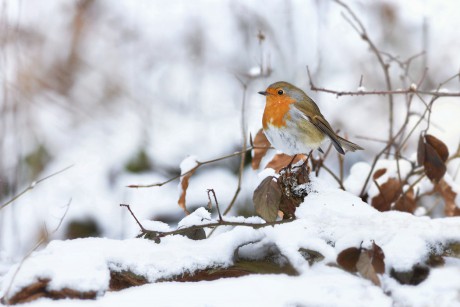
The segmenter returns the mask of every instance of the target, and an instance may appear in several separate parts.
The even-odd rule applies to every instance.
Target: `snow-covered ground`
[[[49,287],[97,291],[96,301],[54,301],[40,298],[33,306],[68,305],[115,306],[138,305],[197,306],[256,305],[441,306],[460,305],[460,261],[446,256],[444,265],[430,269],[427,279],[417,286],[401,285],[389,275],[391,270],[408,270],[451,242],[460,242],[460,218],[429,218],[426,210],[417,210],[418,216],[397,212],[380,213],[357,197],[373,157],[384,145],[361,137],[385,139],[388,132],[387,97],[378,96],[335,97],[329,94],[309,91],[306,65],[312,71],[316,85],[339,90],[384,89],[383,74],[369,48],[341,15],[345,11],[333,1],[148,1],[70,1],[66,0],[22,1],[2,0],[0,77],[2,81],[0,105],[0,205],[34,181],[73,164],[70,169],[35,186],[15,202],[0,210],[0,295],[10,295],[39,278],[52,278]],[[191,155],[201,162],[240,150],[243,90],[238,78],[248,83],[245,104],[245,132],[254,136],[260,127],[264,98],[256,93],[275,81],[286,80],[306,90],[316,101],[332,125],[367,150],[345,155],[345,192],[337,189],[337,183],[324,171],[314,180],[314,190],[297,211],[298,221],[254,230],[246,227],[220,228],[208,240],[195,241],[179,236],[165,237],[159,245],[143,239],[133,239],[140,229],[120,203],[128,203],[145,225],[173,229],[185,214],[177,204],[180,191],[176,182],[149,189],[128,189],[127,185],[161,182],[178,174],[181,161]],[[425,49],[426,56],[415,59],[409,75],[418,82],[425,64],[429,69],[422,89],[430,90],[458,71],[460,45],[457,30],[460,26],[458,1],[383,1],[349,1],[380,49],[405,59]],[[231,266],[236,246],[252,241],[259,242],[245,247],[247,254],[265,244],[276,246],[300,275],[257,275],[192,283],[164,282],[145,285],[116,292],[107,292],[111,270],[128,269],[152,281],[215,266]],[[206,189],[213,188],[223,209],[230,203],[237,186],[238,158],[204,166],[191,177],[186,199],[189,210],[208,204]],[[369,247],[373,239],[385,252],[386,273],[381,278],[381,287],[335,266],[338,253],[347,247]],[[458,147],[460,104],[457,97],[439,99],[433,107],[430,132],[445,142],[452,154]],[[226,219],[243,219],[239,214],[253,215],[252,193],[264,175],[247,167],[243,173],[243,183],[239,198]],[[64,241],[72,222],[94,220],[101,238]],[[448,163],[448,180],[455,191],[460,185],[458,158]],[[299,247],[320,252],[326,259],[311,266],[299,253]],[[15,277],[16,266],[48,232],[53,240],[27,258]],[[128,163],[139,160],[139,153],[146,153],[149,165],[140,173],[129,171]],[[396,124],[400,123],[406,108],[403,96],[395,96]],[[414,161],[418,129],[403,153],[403,158]],[[391,68],[394,88],[402,88],[399,65],[392,61]],[[410,125],[414,124],[426,106],[415,99]],[[378,165],[389,169],[379,184],[395,174],[395,164],[384,159]],[[257,75],[261,64],[274,70],[268,77],[248,78]],[[446,85],[444,91],[459,91],[458,78]],[[332,154],[327,165],[337,171],[339,163]],[[368,190],[370,199],[380,192],[374,183]],[[401,159],[401,170],[405,175],[411,163]],[[417,185],[418,191],[427,191],[428,179]],[[182,223],[205,214],[202,208]],[[437,209],[430,216],[442,216],[442,208]],[[257,39],[260,30],[266,38],[261,42]],[[166,221],[171,225],[155,223],[151,220]],[[66,215],[57,232],[52,232]]]
[[[298,219],[290,223],[258,229],[239,227],[218,233],[205,240],[194,241],[183,236],[171,236],[162,238],[160,245],[145,239],[116,240],[96,238],[51,242],[44,250],[35,253],[24,262],[19,269],[13,267],[3,280],[3,291],[8,290],[8,297],[13,297],[15,293],[40,279],[50,279],[48,290],[68,288],[83,292],[94,291],[98,296],[96,301],[84,303],[90,306],[123,306],[129,303],[144,306],[154,302],[158,305],[179,306],[227,306],[238,304],[249,306],[264,304],[276,306],[285,305],[367,306],[371,304],[381,306],[411,306],[452,305],[457,301],[460,288],[460,260],[448,257],[444,266],[431,269],[427,279],[419,286],[408,285],[402,286],[394,279],[389,277],[390,271],[405,272],[411,271],[414,265],[426,263],[430,254],[441,253],[442,246],[459,239],[460,227],[460,218],[442,219],[432,219],[399,212],[379,212],[349,193],[335,188],[316,178],[309,186],[310,193],[296,212]],[[235,260],[235,250],[240,247],[245,249],[242,253],[249,257],[259,254],[262,246],[276,247],[299,274],[298,276],[276,275],[256,275],[208,282],[204,281],[194,283],[164,282],[142,286],[117,293],[106,293],[109,287],[110,271],[129,271],[144,277],[151,282],[205,269],[231,266]],[[350,247],[368,246],[372,240],[381,247],[385,255],[385,273],[381,278],[382,287],[375,286],[369,281],[334,266],[339,252]],[[315,251],[324,256],[323,260],[310,266],[307,260],[299,253],[301,249]],[[45,298],[32,305],[48,305],[71,306],[77,302],[68,301],[52,303]],[[194,215],[211,220],[207,211],[201,208],[186,219],[193,219]]]

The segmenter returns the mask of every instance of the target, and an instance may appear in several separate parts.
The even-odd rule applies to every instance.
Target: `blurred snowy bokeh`
[[[340,90],[357,90],[361,74],[365,89],[385,89],[383,74],[372,53],[341,15],[344,9],[330,1],[183,1],[112,1],[104,0],[64,1],[1,1],[1,55],[0,62],[2,83],[0,105],[0,205],[36,180],[73,164],[71,169],[41,183],[17,201],[0,211],[0,261],[13,261],[30,249],[39,238],[56,227],[69,202],[70,207],[62,226],[54,237],[67,238],[73,221],[89,222],[94,231],[90,234],[113,238],[134,237],[138,227],[118,204],[129,203],[141,219],[159,219],[173,224],[184,215],[177,205],[178,193],[177,182],[151,189],[127,189],[127,185],[160,182],[178,174],[180,162],[189,155],[195,155],[200,162],[242,149],[241,106],[244,92],[238,78],[248,84],[245,116],[247,132],[255,135],[259,126],[265,100],[256,93],[272,82],[286,80],[303,88],[315,99],[333,126],[367,149],[365,152],[347,155],[347,168],[359,160],[367,161],[383,146],[379,143],[356,138],[362,136],[380,139],[386,138],[388,131],[387,98],[379,96],[349,97],[336,98],[328,94],[310,92],[306,70],[308,64],[317,85]],[[429,69],[423,88],[430,90],[458,71],[460,65],[458,33],[460,4],[456,1],[354,1],[350,3],[363,20],[370,35],[382,50],[405,59],[424,50],[426,55],[414,60],[410,74],[416,83],[427,65]],[[192,178],[187,196],[187,204],[192,208],[207,204],[206,188],[214,188],[221,205],[229,204],[237,185],[238,157],[201,168]],[[433,132],[454,151],[458,145],[460,105],[457,98],[448,98],[435,105],[433,116]],[[257,182],[257,172],[247,168],[244,173],[242,190],[233,213],[253,213],[251,197]],[[401,123],[405,106],[403,96],[395,98],[396,122]],[[394,62],[391,67],[394,88],[409,87],[399,81],[400,69]],[[458,79],[447,86],[452,92],[460,89]],[[268,77],[253,78],[268,68],[272,70]],[[420,102],[415,111],[425,110]]]

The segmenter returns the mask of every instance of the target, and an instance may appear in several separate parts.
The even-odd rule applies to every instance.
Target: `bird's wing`
[[[301,118],[308,121],[312,124],[322,132],[327,135],[336,149],[339,153],[344,154],[344,151],[335,133],[330,125],[327,121],[322,115],[319,109],[313,101],[311,100],[312,103],[308,104],[297,104],[295,110],[295,114]]]
[[[332,129],[329,123],[321,116],[316,115],[312,117],[309,117],[309,119],[313,125],[314,125],[331,139],[332,143],[336,149],[339,153],[344,154],[344,151],[335,133]]]

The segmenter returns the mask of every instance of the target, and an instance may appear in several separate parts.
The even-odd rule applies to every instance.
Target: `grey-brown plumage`
[[[339,153],[344,154],[346,150],[351,151],[362,150],[363,148],[337,135],[322,114],[314,101],[300,89],[291,84],[282,81],[271,84],[265,92],[259,92],[267,97],[266,107],[265,108],[263,122],[265,133],[273,146],[288,154],[305,153],[308,148],[321,150],[320,146],[326,139],[330,139],[333,145]],[[305,144],[299,144],[301,142]]]

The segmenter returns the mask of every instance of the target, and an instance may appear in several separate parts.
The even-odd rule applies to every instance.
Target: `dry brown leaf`
[[[444,142],[443,142],[432,135],[427,134],[425,137],[426,143],[432,146],[438,154],[442,161],[445,162],[447,161],[449,154],[448,148],[447,147]]]
[[[456,205],[455,201],[457,194],[453,191],[451,186],[443,179],[441,179],[435,186],[435,190],[443,197],[445,204],[445,209],[444,207],[445,215],[448,216],[460,216],[460,208]]]
[[[352,247],[344,250],[339,253],[337,257],[337,263],[344,269],[349,272],[357,272],[356,265],[360,256],[361,250],[360,248]]]
[[[373,175],[373,179],[376,180],[386,173],[387,169],[385,168],[381,168],[383,169],[379,169],[375,171]]]
[[[399,211],[405,212],[412,213],[414,212],[417,206],[417,205],[414,194],[413,189],[411,189],[404,194],[406,195],[401,195],[398,200],[397,200],[393,209]]]
[[[251,165],[254,170],[259,168],[261,160],[265,155],[271,145],[267,138],[266,137],[263,131],[263,129],[260,129],[256,135],[254,140],[253,143],[254,147],[255,147]]]
[[[444,163],[439,155],[436,151],[428,142],[425,146],[425,157],[424,166],[425,172],[428,178],[433,182],[438,182],[443,177],[446,172],[446,167]]]
[[[382,185],[378,186],[380,193],[376,196],[372,198],[371,205],[376,209],[380,211],[389,211],[391,208],[391,204],[397,200],[402,191],[402,186],[401,182],[397,179],[393,178],[389,178],[389,180]]]
[[[372,255],[371,251],[363,251],[360,255],[358,260],[356,264],[356,268],[360,275],[365,278],[372,281],[375,285],[380,286],[380,281],[377,275],[377,273],[372,263]]]
[[[385,257],[383,251],[380,246],[379,246],[373,242],[372,245],[372,250],[370,250],[372,258],[372,266],[373,266],[376,273],[383,274],[385,271],[385,266],[384,259]]]
[[[281,198],[279,206],[279,210],[283,213],[283,219],[290,219],[295,217],[295,213],[296,209],[300,204],[302,201],[302,199],[294,197],[291,195],[290,197],[286,196],[283,192],[283,194]]]
[[[198,166],[196,166],[190,170],[183,176],[181,178],[181,183],[180,181],[181,187],[181,192],[180,197],[178,201],[178,205],[182,208],[187,215],[191,213],[187,210],[186,205],[186,194],[189,183],[190,178],[194,173],[196,170]]]
[[[292,164],[294,164],[301,160],[304,161],[306,160],[306,156],[302,154],[297,154],[293,161],[292,156],[281,153],[280,154],[276,154],[273,158],[267,165],[265,168],[270,168],[274,169],[276,173],[278,173],[292,161]]]
[[[421,134],[419,138],[417,152],[417,159],[418,165],[423,165],[425,160],[425,144],[423,135]]]
[[[417,152],[417,158],[418,164],[424,166],[425,173],[429,179],[433,182],[437,182],[443,177],[446,172],[446,167],[445,162],[447,161],[449,154],[447,146],[441,141],[435,137],[427,134],[423,136],[421,135],[419,139],[418,147]]]
[[[276,220],[278,213],[282,193],[279,184],[275,181],[273,176],[269,176],[262,181],[259,185],[254,192],[253,196],[253,200],[256,212],[260,216],[267,222],[272,222]]]

